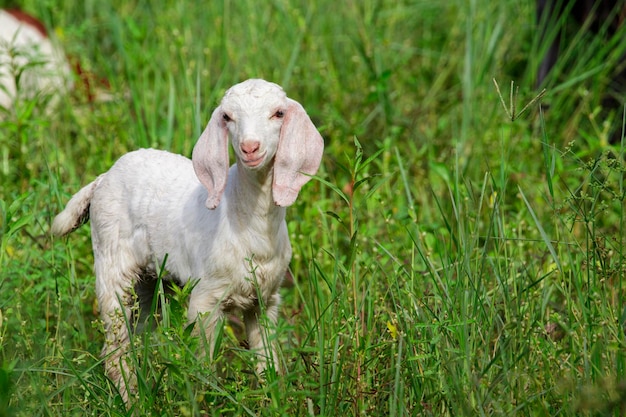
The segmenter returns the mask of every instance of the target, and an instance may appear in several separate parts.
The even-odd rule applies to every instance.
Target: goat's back
[[[218,212],[211,212],[204,207],[203,203],[207,192],[197,179],[190,160],[182,156],[163,151],[151,149],[143,149],[123,155],[110,169],[99,183],[93,194],[90,210],[91,223],[94,242],[94,251],[113,251],[115,246],[120,246],[124,244],[133,250],[133,257],[142,266],[167,255],[174,257],[178,251],[185,254],[184,242],[189,239],[184,234],[201,233],[197,225],[202,224],[208,227],[215,222],[198,222],[198,216],[209,217],[218,215]]]

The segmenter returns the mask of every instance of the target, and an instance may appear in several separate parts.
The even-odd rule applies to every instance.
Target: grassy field
[[[291,266],[295,286],[284,289],[277,335],[285,376],[270,375],[264,385],[256,382],[252,354],[241,347],[241,330],[235,320],[221,332],[219,355],[213,369],[195,357],[194,342],[185,330],[186,288],[168,297],[156,331],[135,336],[139,391],[133,403],[135,415],[444,416],[516,415],[525,416],[624,415],[626,411],[626,230],[623,138],[609,145],[612,131],[622,129],[622,113],[603,113],[598,104],[616,60],[624,53],[623,32],[609,43],[580,33],[549,81],[545,97],[518,113],[537,96],[533,78],[544,48],[538,41],[532,0],[370,1],[223,1],[207,2],[153,1],[31,0],[23,5],[53,28],[67,52],[98,77],[109,79],[112,101],[90,104],[79,92],[67,98],[52,112],[42,112],[34,101],[23,102],[0,125],[0,416],[39,416],[128,415],[113,385],[105,378],[99,353],[104,339],[95,301],[89,226],[62,240],[49,235],[51,219],[80,187],[108,169],[119,156],[138,147],[154,147],[188,155],[225,88],[254,76],[280,83],[291,97],[302,103],[326,140],[326,150],[319,177],[308,184],[287,214],[294,252]]]

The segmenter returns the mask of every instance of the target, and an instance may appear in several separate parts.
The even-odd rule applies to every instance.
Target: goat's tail
[[[89,218],[89,209],[94,192],[97,186],[106,174],[102,174],[92,182],[81,189],[71,198],[67,204],[65,209],[55,217],[52,225],[51,230],[54,235],[61,236],[67,235],[86,223]]]

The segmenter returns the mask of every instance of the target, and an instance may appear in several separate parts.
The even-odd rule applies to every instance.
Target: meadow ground
[[[0,416],[127,415],[113,385],[105,378],[99,354],[103,338],[95,301],[89,226],[62,240],[49,235],[51,219],[80,187],[108,169],[121,154],[142,147],[154,147],[188,155],[225,88],[254,76],[277,82],[306,108],[327,142],[319,178],[309,183],[286,215],[293,246],[294,287],[284,288],[278,339],[285,376],[270,375],[263,385],[255,380],[252,354],[241,347],[237,321],[224,328],[214,372],[194,355],[194,341],[185,329],[186,289],[165,296],[160,321],[153,332],[137,335],[134,342],[139,390],[133,404],[136,415],[220,416],[224,415],[303,416],[623,415],[626,410],[626,283],[623,138],[610,144],[611,130],[622,128],[622,113],[604,113],[598,105],[612,69],[624,53],[623,32],[607,43],[581,31],[550,79],[545,96],[535,102],[534,75],[543,51],[533,21],[533,1],[452,0],[448,1],[242,1],[189,2],[158,0],[23,1],[25,9],[43,18],[56,33],[68,53],[99,78],[108,78],[112,101],[89,104],[79,92],[63,100],[53,112],[42,112],[37,101],[24,101],[0,123]]]

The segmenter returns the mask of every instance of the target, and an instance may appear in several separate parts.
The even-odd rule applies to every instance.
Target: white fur
[[[29,99],[38,95],[54,95],[65,92],[71,85],[71,71],[66,58],[61,48],[51,41],[49,37],[27,22],[20,20],[5,10],[0,10],[0,107],[11,109],[20,96]],[[24,70],[20,80],[19,89],[16,85],[16,78],[11,67],[14,66],[19,70],[27,67],[28,64],[33,66]]]
[[[189,300],[188,320],[202,323],[197,329],[209,339],[209,354],[213,355],[210,339],[226,311],[235,309],[243,311],[249,344],[259,355],[258,372],[264,371],[269,357],[278,366],[273,348],[267,344],[259,322],[260,304],[264,306],[270,324],[276,323],[280,299],[278,290],[289,264],[291,251],[285,220],[285,208],[275,204],[290,205],[301,187],[318,168],[322,156],[323,140],[300,105],[287,97],[279,86],[262,80],[249,80],[231,88],[213,114],[193,153],[193,162],[185,157],[158,150],[145,149],[129,153],[120,158],[109,171],[78,192],[54,221],[52,229],[55,234],[64,235],[79,227],[90,215],[95,263],[96,291],[106,331],[104,353],[108,374],[117,383],[124,398],[128,399],[127,388],[131,388],[130,368],[123,359],[129,337],[123,318],[131,315],[131,291],[140,279],[153,278],[166,256],[167,278],[182,284],[197,279]],[[228,169],[227,137],[233,145],[236,162]],[[285,183],[285,178],[294,178],[294,183]]]

